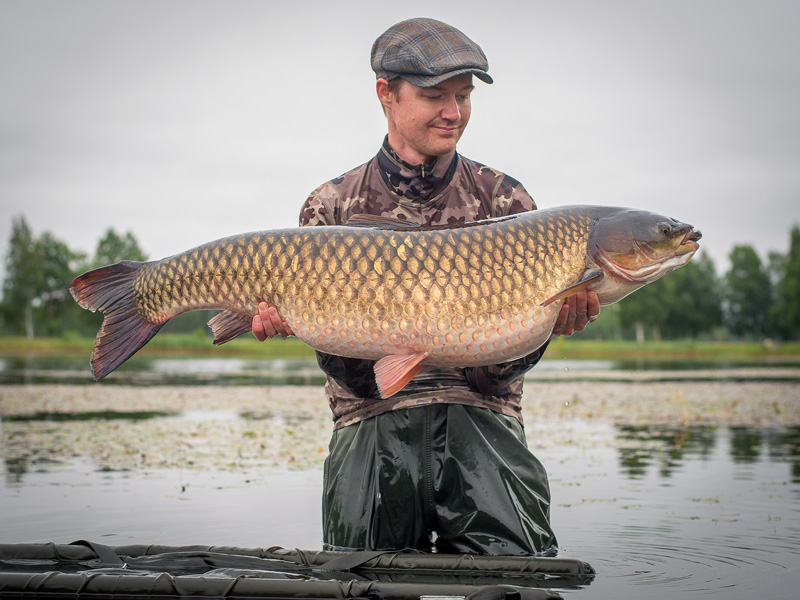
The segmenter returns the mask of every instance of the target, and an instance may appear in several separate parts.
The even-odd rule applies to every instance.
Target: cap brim
[[[466,74],[472,74],[482,81],[488,84],[492,84],[493,80],[491,76],[483,70],[476,68],[464,68],[437,75],[427,75],[399,74],[398,76],[406,80],[416,86],[425,88],[429,87],[433,87],[451,78]]]

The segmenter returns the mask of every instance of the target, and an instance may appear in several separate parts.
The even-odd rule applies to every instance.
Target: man
[[[387,399],[379,398],[372,369],[374,362],[317,353],[319,365],[328,377],[326,389],[335,424],[324,474],[323,525],[325,548],[338,550],[432,548],[442,552],[523,555],[556,553],[556,540],[549,522],[550,492],[545,469],[527,448],[521,418],[522,375],[536,364],[545,350],[544,346],[531,355],[506,364],[462,369],[425,367],[403,390]],[[454,27],[429,19],[412,19],[394,25],[374,42],[370,60],[377,77],[376,92],[387,119],[388,133],[376,158],[317,188],[302,206],[300,221],[302,226],[345,224],[354,214],[369,213],[431,226],[496,217],[537,208],[521,184],[507,175],[456,154],[456,146],[470,119],[473,77],[491,84],[486,58],[479,46]],[[561,311],[553,334],[570,334],[581,329],[600,312],[598,297],[591,291],[571,297]],[[273,306],[261,305],[252,330],[258,339],[292,333]]]

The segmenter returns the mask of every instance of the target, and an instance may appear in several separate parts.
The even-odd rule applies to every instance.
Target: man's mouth
[[[432,128],[445,133],[455,133],[459,131],[459,127],[457,126],[448,126],[434,125]]]

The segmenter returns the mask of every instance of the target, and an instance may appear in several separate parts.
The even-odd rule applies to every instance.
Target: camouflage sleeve
[[[377,397],[377,386],[374,374],[374,361],[365,360],[342,357],[317,351],[317,361],[320,368],[326,375],[334,380],[342,387],[361,398]],[[315,189],[302,206],[299,221],[301,226],[322,226],[339,224],[340,216],[340,197],[337,189],[330,181]]]
[[[308,226],[335,225],[339,224],[340,212],[340,198],[337,188],[330,182],[326,182],[313,191],[303,205],[301,209],[299,221],[300,226]]]
[[[470,389],[478,393],[489,396],[499,396],[505,394],[510,383],[522,376],[536,365],[543,355],[549,343],[549,341],[532,353],[519,359],[496,365],[481,367],[471,367],[463,370]]]
[[[536,203],[520,182],[510,176],[506,175],[498,188],[494,201],[498,204],[497,214],[503,216],[537,209]]]

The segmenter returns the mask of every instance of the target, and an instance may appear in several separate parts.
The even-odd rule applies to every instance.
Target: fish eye
[[[665,237],[669,237],[672,233],[672,229],[669,224],[666,223],[662,223],[658,226],[660,231]]]

